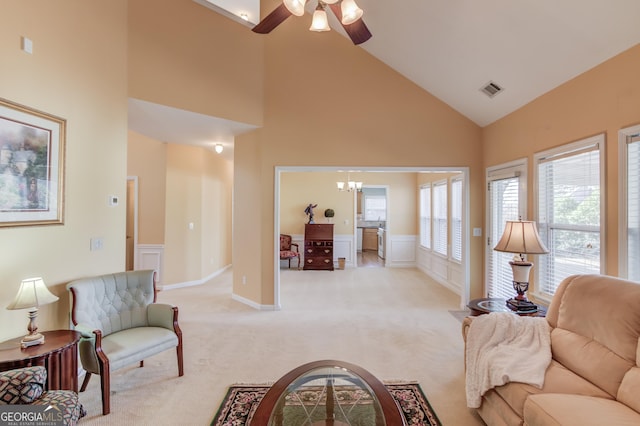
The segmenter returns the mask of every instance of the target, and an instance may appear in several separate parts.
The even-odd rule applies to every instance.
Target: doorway
[[[357,242],[356,267],[362,267],[373,268],[385,266],[386,251],[386,242],[389,229],[389,220],[388,197],[389,185],[367,185],[362,187],[361,191],[357,193],[356,210],[356,222]]]
[[[126,195],[126,231],[125,270],[128,271],[135,270],[137,265],[136,258],[136,250],[138,237],[137,226],[138,202],[137,198],[138,190],[138,181],[137,176],[127,178]]]
[[[443,285],[453,290],[460,295],[460,307],[466,306],[469,299],[470,285],[470,262],[469,207],[469,169],[465,167],[377,167],[291,166],[275,166],[274,185],[274,214],[273,257],[274,285],[273,292],[275,310],[281,309],[279,243],[279,235],[281,231],[281,184],[284,174],[293,173],[330,172],[342,172],[356,169],[360,172],[378,174],[389,183],[384,173],[429,175],[433,173],[458,174],[462,182],[461,203],[460,232],[459,236],[461,261],[455,263],[456,271],[450,275],[453,281],[446,277],[442,281]],[[425,259],[417,243],[420,236],[416,234],[416,219],[406,223],[394,220],[394,226],[400,230],[397,236],[392,232],[385,242],[385,267],[404,267],[425,269]],[[415,177],[412,182],[401,187],[393,186],[393,194],[387,192],[388,205],[407,207],[417,200],[417,190]],[[353,232],[349,238],[351,242],[350,248],[354,262],[357,254],[356,241],[356,227],[352,226]],[[342,221],[344,224],[357,222],[356,210],[352,209],[352,219]],[[305,189],[301,194],[301,199],[306,199],[306,195],[309,191]],[[356,194],[352,192],[354,204],[356,200]],[[334,182],[326,187],[336,187]],[[395,228],[389,227],[390,232]],[[404,210],[413,211],[409,208]]]

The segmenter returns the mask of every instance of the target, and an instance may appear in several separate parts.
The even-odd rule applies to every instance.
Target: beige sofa
[[[478,412],[487,425],[546,425],[614,425],[619,426],[640,424],[640,284],[612,277],[600,275],[577,275],[566,278],[560,285],[549,307],[546,318],[550,326],[552,359],[546,371],[542,390],[530,385],[515,382],[493,388],[484,394]],[[465,342],[473,316],[463,321],[463,335]]]

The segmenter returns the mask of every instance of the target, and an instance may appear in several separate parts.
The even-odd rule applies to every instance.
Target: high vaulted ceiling
[[[640,0],[356,0],[365,13],[363,18],[374,37],[359,46],[481,126],[485,126],[507,115],[545,93],[640,42]],[[193,0],[202,4],[214,3],[213,9],[233,18],[241,13],[247,13],[250,23],[244,22],[249,28],[259,21],[259,0]],[[490,81],[505,89],[491,98],[479,90]],[[308,0],[306,16],[287,18],[311,20],[310,12],[316,7],[316,0]],[[332,28],[345,35],[336,20],[331,20]],[[279,2],[269,1],[275,6]]]

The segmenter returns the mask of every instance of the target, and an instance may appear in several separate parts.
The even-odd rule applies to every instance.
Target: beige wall
[[[471,176],[471,226],[482,226],[482,191],[481,132],[479,127],[366,53],[336,33],[317,34],[307,31],[308,22],[292,19],[265,37],[265,119],[263,129],[249,136],[240,136],[236,142],[236,166],[254,164],[254,175],[240,186],[236,169],[236,201],[248,202],[252,194],[259,194],[260,225],[248,224],[244,212],[236,208],[234,221],[234,273],[234,292],[262,304],[272,304],[274,271],[273,200],[274,167],[294,165],[329,166],[460,166],[469,166]],[[471,248],[471,274],[481,274],[482,245],[474,242]],[[252,273],[257,259],[261,259],[261,282],[242,284],[241,277]],[[240,256],[255,260],[250,264],[238,264]],[[260,229],[259,233],[245,231],[248,227]],[[258,155],[250,160],[244,155]]]
[[[355,200],[354,193],[346,191],[341,192],[337,190],[336,181],[347,181],[347,172],[282,172],[280,182],[280,232],[287,234],[304,234],[304,225],[307,221],[307,217],[304,211],[307,205],[311,203],[319,205],[314,210],[316,223],[325,223],[324,210],[331,207],[335,212],[333,220],[335,234],[346,234],[353,235],[355,230]],[[350,174],[351,179],[355,181],[362,181],[364,185],[388,186],[389,232],[400,235],[413,235],[417,233],[415,209],[416,205],[415,191],[416,173],[412,172],[355,172]]]
[[[163,244],[165,233],[164,225],[165,221],[166,179],[166,144],[129,130],[127,149],[127,176],[138,176],[138,244]]]
[[[125,231],[127,104],[126,56],[127,52],[127,1],[89,2],[82,0],[58,0],[54,2],[31,0],[4,0],[0,6],[0,14],[3,18],[0,27],[0,93],[2,97],[67,119],[64,225],[0,228],[0,340],[26,334],[27,311],[10,311],[3,309],[14,297],[21,279],[41,275],[59,301],[41,308],[38,319],[39,329],[44,330],[68,327],[69,298],[64,287],[68,281],[79,277],[122,270],[125,262]],[[33,39],[33,55],[21,51],[21,35]],[[89,251],[91,237],[103,237],[104,250]],[[122,202],[116,207],[108,207],[108,195],[117,195]]]
[[[618,130],[640,122],[640,48],[640,44],[627,51],[564,84],[483,130],[485,168],[520,158],[528,158],[529,167],[528,216],[533,218],[533,154],[554,147],[601,133],[606,134],[606,249],[606,274],[618,275]]]
[[[129,35],[129,57],[129,96],[164,105],[255,125],[262,124],[263,104],[263,39],[245,27],[190,0],[128,0]]]

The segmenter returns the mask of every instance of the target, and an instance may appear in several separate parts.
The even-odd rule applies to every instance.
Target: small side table
[[[72,390],[78,393],[78,355],[77,344],[81,336],[79,332],[71,330],[42,331],[45,338],[44,344],[29,347],[22,349],[20,345],[21,337],[13,339],[0,343],[0,372],[18,368],[36,366],[44,366],[47,371],[47,390]]]
[[[471,311],[471,316],[476,316],[490,313],[491,312],[508,312],[524,316],[530,316],[545,317],[547,311],[545,307],[538,305],[538,309],[537,312],[529,313],[523,313],[517,312],[509,308],[506,304],[506,299],[500,298],[480,298],[478,299],[474,299],[469,302],[467,306]]]

